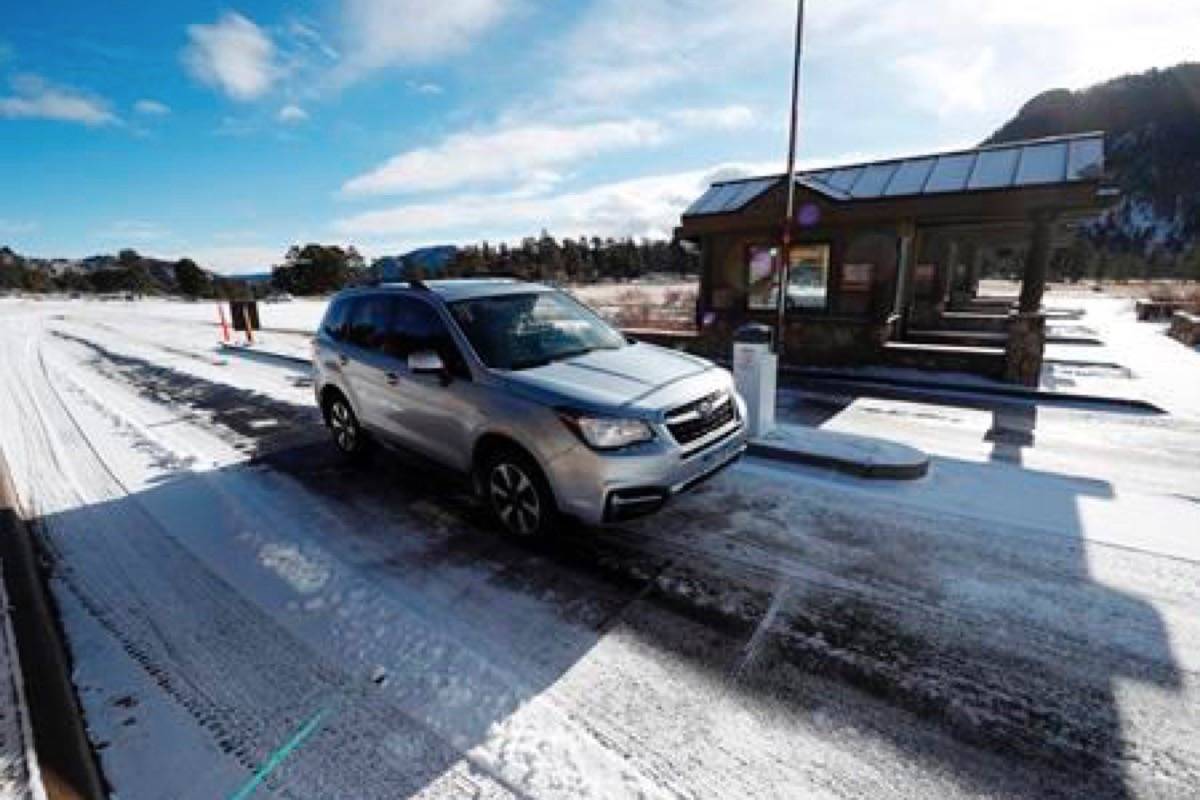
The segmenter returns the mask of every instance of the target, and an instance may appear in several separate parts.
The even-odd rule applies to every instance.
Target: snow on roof
[[[965,150],[825,168],[797,173],[797,184],[838,201],[849,201],[1013,188],[1096,180],[1102,177],[1104,169],[1104,135],[1101,131],[1040,139],[1012,142]],[[776,175],[715,183],[684,212],[684,216],[729,213],[739,211],[778,183],[784,176]]]

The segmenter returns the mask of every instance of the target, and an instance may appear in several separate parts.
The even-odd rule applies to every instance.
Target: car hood
[[[653,345],[639,342],[617,349],[596,351],[528,369],[503,373],[505,381],[524,394],[540,402],[608,413],[634,413],[639,415],[652,415],[728,384],[727,373],[707,360]]]

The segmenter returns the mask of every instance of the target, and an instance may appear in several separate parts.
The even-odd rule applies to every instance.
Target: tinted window
[[[346,333],[345,329],[350,309],[352,304],[347,297],[333,302],[327,310],[321,326],[323,332],[333,340],[341,341]]]
[[[383,342],[383,349],[389,355],[402,359],[417,351],[432,351],[438,353],[446,365],[453,371],[461,374],[464,369],[464,363],[444,321],[432,306],[420,300],[403,297],[392,297],[393,310],[388,330]]]
[[[390,301],[386,295],[372,295],[355,299],[352,305],[346,337],[351,344],[367,349],[380,349],[389,323]]]

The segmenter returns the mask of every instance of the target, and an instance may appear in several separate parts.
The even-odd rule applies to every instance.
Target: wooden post
[[[243,319],[245,324],[247,340],[247,344],[254,344],[252,320],[248,304],[242,305]]]
[[[939,315],[945,311],[958,264],[960,259],[960,247],[958,241],[952,239],[946,245],[943,262],[938,275],[938,281],[936,287],[936,298],[934,304]]]
[[[902,336],[906,328],[911,302],[913,259],[913,247],[915,236],[915,226],[910,223],[903,223],[899,229],[899,249],[897,266],[896,293],[894,312],[899,318],[894,336]]]
[[[1019,301],[1019,310],[1026,313],[1038,311],[1041,307],[1052,250],[1052,231],[1056,216],[1055,212],[1043,210],[1034,213],[1032,218],[1033,226],[1027,253]]]

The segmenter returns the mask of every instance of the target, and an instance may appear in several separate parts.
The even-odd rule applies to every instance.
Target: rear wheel
[[[340,452],[348,458],[355,458],[361,456],[366,448],[366,441],[365,436],[349,403],[344,397],[337,395],[329,403],[328,413],[329,425],[333,438],[334,443]]]
[[[504,449],[493,454],[485,460],[481,476],[482,491],[490,509],[507,534],[523,539],[531,539],[545,536],[553,530],[557,521],[557,510],[548,484],[537,465],[525,454],[513,449]]]

